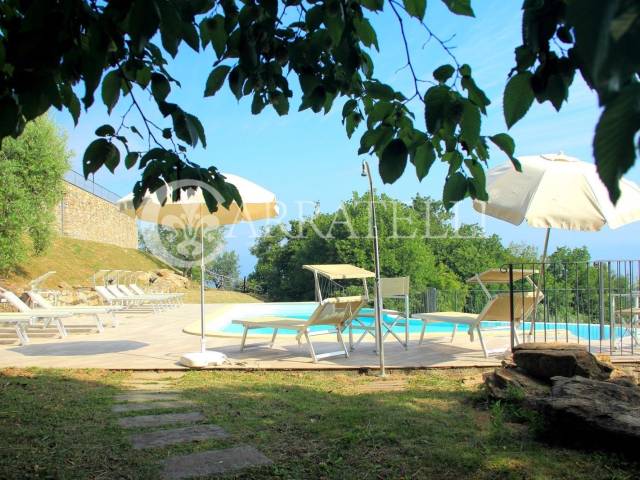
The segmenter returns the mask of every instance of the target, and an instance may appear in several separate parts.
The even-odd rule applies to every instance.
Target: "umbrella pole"
[[[203,354],[206,350],[206,343],[204,331],[204,283],[205,277],[204,270],[205,266],[204,257],[204,223],[201,219],[201,269],[200,302],[201,329],[201,351]]]
[[[543,287],[544,289],[545,275],[545,265],[547,258],[548,245],[550,234],[551,227],[548,227],[546,231],[544,244],[543,249],[543,253],[541,261],[540,276],[541,281],[536,290],[536,297],[534,301],[533,320],[531,323],[529,334],[530,340],[533,335],[535,329],[535,325],[537,320],[537,305],[539,296]]]

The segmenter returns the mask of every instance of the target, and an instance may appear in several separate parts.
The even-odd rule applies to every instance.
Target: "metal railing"
[[[109,202],[114,203],[121,197],[117,194],[98,184],[93,179],[93,175],[89,181],[89,179],[85,179],[83,175],[73,170],[70,170],[65,173],[64,178],[67,182],[83,190],[99,197]]]
[[[600,260],[580,262],[544,262],[510,264],[502,266],[503,273],[511,273],[511,279],[521,277],[524,271],[532,271],[530,278],[532,283],[525,280],[508,282],[503,285],[491,285],[487,287],[490,295],[506,294],[510,297],[511,341],[512,347],[521,341],[575,343],[585,345],[591,352],[615,357],[640,355],[640,260]],[[474,285],[458,290],[440,290],[433,288],[411,296],[411,312],[455,311],[478,314],[488,303],[487,293]],[[522,322],[515,322],[514,311],[526,310],[524,303],[527,295],[535,297],[534,307],[529,306],[529,311]],[[504,328],[510,328],[507,321]]]
[[[530,269],[534,272],[531,277],[535,286],[524,282],[511,282],[509,288],[511,303],[511,340],[512,346],[520,341],[577,343],[585,345],[591,352],[613,356],[632,356],[640,354],[640,260],[601,260],[597,261],[580,262],[508,264],[502,267],[513,278],[521,271]],[[520,307],[513,302],[523,301],[524,295],[513,295],[520,291],[527,291],[535,295],[538,303],[524,322],[515,323],[513,312]]]

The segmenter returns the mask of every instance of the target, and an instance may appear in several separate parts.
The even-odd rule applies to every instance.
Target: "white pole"
[[[546,231],[544,243],[540,272],[540,280],[537,286],[534,302],[534,306],[531,324],[529,332],[529,341],[533,336],[535,331],[537,319],[537,306],[540,293],[541,295],[541,291],[544,287],[545,278],[545,265],[547,258],[548,245],[550,234],[551,227],[548,227]]]
[[[375,298],[374,302],[375,314],[375,324],[376,340],[379,357],[380,370],[379,375],[383,377],[386,375],[384,356],[384,341],[382,333],[382,309],[381,298],[379,254],[378,235],[374,196],[374,192],[372,178],[368,162],[363,161],[363,176],[367,176],[369,181],[371,209],[372,214],[373,228],[374,261],[375,267]]]
[[[201,275],[200,298],[200,305],[201,327],[201,351],[202,353],[206,352],[206,343],[204,331],[204,287],[205,275],[204,270],[205,266],[204,257],[204,223],[202,217],[202,211],[201,213]],[[200,206],[200,210],[202,210],[202,206]]]

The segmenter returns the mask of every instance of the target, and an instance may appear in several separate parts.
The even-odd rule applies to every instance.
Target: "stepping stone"
[[[166,430],[160,430],[138,434],[130,436],[131,441],[134,449],[139,449],[161,447],[182,443],[203,441],[211,439],[222,439],[228,437],[228,433],[220,427],[215,425],[196,425],[185,427]]]
[[[194,423],[206,420],[206,417],[200,412],[187,412],[185,413],[172,413],[153,415],[147,415],[128,417],[118,419],[119,426],[126,428],[132,428],[155,427],[185,423]]]
[[[151,391],[147,392],[135,392],[115,395],[114,399],[117,402],[139,402],[162,401],[180,400],[181,398],[178,391],[166,391],[160,392]]]
[[[163,478],[167,480],[175,480],[209,475],[222,474],[250,467],[269,465],[273,462],[255,448],[250,446],[239,446],[225,449],[214,450],[169,458],[164,463]]]
[[[175,385],[173,382],[153,383],[144,382],[142,383],[138,383],[124,382],[120,385],[125,389],[143,391],[150,391],[171,390],[175,389]]]
[[[139,380],[156,381],[160,381],[170,379],[175,379],[184,376],[185,372],[183,371],[134,371],[128,378],[128,380]]]
[[[166,401],[135,403],[120,404],[112,406],[112,412],[118,413],[127,412],[131,412],[148,410],[159,409],[176,409],[189,407],[193,407],[196,402],[185,400],[179,400],[175,401]]]

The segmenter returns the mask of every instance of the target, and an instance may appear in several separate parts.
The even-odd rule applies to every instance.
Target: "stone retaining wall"
[[[77,239],[107,243],[126,248],[138,248],[138,237],[136,221],[132,218],[121,213],[113,203],[65,181],[65,191],[63,200],[56,209],[56,221],[57,229],[62,235]]]

